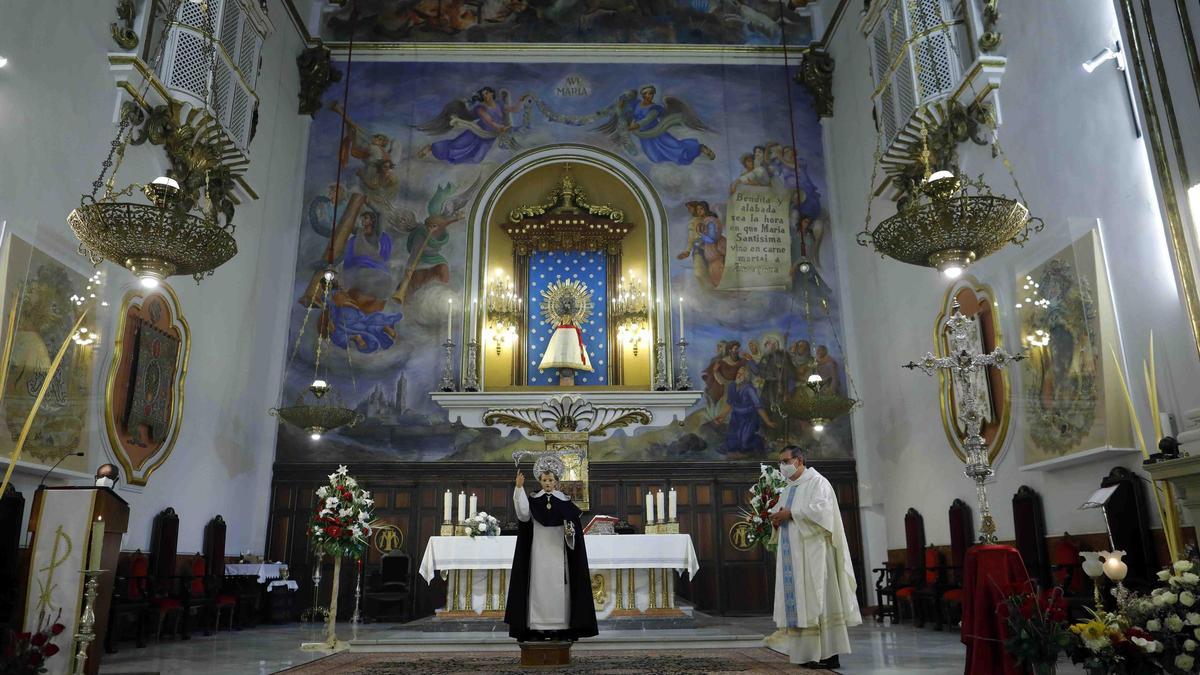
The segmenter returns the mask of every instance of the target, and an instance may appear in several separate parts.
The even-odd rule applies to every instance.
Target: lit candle
[[[452,327],[453,305],[453,299],[448,297],[448,306],[447,329],[447,341],[450,341],[452,338]]]
[[[452,494],[451,490],[447,489],[444,494],[443,523],[450,523],[452,518]]]
[[[105,527],[100,515],[93,524],[91,532],[89,560],[88,570],[101,570],[103,542]]]
[[[472,339],[476,329],[477,305],[477,299],[473,297],[470,315],[470,324],[469,329],[471,332]]]
[[[657,520],[660,522],[666,522],[665,497],[663,492],[660,488],[657,493]]]
[[[458,497],[457,506],[458,522],[465,522],[466,518],[466,495],[464,491],[460,491]]]
[[[669,521],[674,522],[677,518],[677,494],[676,489],[672,487],[669,492],[669,512],[668,510]]]
[[[651,492],[647,492],[645,496],[646,520],[646,524],[649,525],[654,523],[654,499]]]
[[[682,296],[679,299],[679,337],[682,341],[684,337],[684,300]]]
[[[477,497],[475,493],[471,493],[469,500],[469,517],[472,518],[477,514],[477,505],[478,507]]]

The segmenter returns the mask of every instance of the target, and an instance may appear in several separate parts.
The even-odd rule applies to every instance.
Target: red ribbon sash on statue
[[[576,332],[579,344],[582,363],[587,366],[587,357],[581,330],[579,327],[572,325],[559,325],[556,329],[570,329]]]

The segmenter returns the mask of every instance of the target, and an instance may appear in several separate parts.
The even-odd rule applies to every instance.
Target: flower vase
[[[334,567],[332,577],[331,592],[331,596],[327,621],[326,636],[326,642],[331,649],[337,647],[337,641],[335,629],[339,589],[341,562],[341,555],[334,555]]]

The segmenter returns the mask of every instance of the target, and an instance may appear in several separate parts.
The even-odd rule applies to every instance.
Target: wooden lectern
[[[96,675],[99,669],[122,536],[127,531],[129,508],[128,503],[108,487],[43,487],[34,494],[28,530],[32,535],[30,541],[30,569],[26,585],[23,631],[37,631],[40,616],[46,627],[56,619],[67,629],[53,641],[62,651],[45,661],[49,674],[71,672],[78,646],[74,637],[79,630],[85,602],[83,571],[93,557],[90,547],[95,524],[103,522],[98,591],[93,608],[95,619],[92,629],[94,636],[88,647],[84,673]]]

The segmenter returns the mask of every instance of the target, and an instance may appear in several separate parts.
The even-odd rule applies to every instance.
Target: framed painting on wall
[[[1021,328],[1021,345],[1028,358],[1021,363],[1021,397],[1023,401],[1025,464],[1047,462],[1090,450],[1131,447],[1128,416],[1124,411],[1118,380],[1107,352],[1116,345],[1116,323],[1100,241],[1094,229],[1016,278],[1016,305]]]
[[[87,276],[10,232],[0,240],[0,320],[4,324],[0,333],[0,350],[10,341],[0,409],[0,456],[6,457],[12,451],[42,386],[54,356],[78,319],[78,307],[69,298],[86,291],[89,281]],[[26,440],[20,462],[49,466],[73,452],[87,451],[88,406],[91,394],[93,354],[91,349],[73,346],[67,352],[52,380]],[[67,456],[59,466],[65,469],[83,471],[87,469],[88,457]],[[9,327],[10,316],[15,322]]]

